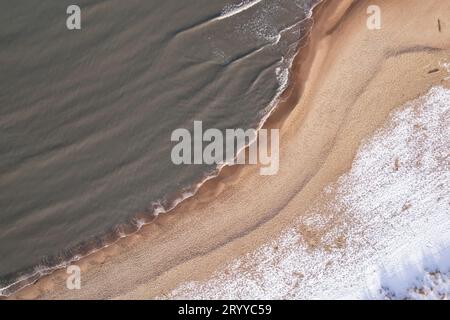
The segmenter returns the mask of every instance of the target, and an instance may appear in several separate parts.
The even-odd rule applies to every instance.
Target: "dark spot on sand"
[[[440,69],[436,68],[434,69],[433,69],[429,71],[428,70],[428,74],[430,74],[438,72],[439,70]]]
[[[394,171],[397,172],[399,170],[400,166],[400,162],[398,158],[396,159],[395,160],[394,167]]]
[[[404,204],[402,208],[402,212],[404,212],[411,208],[413,206],[408,202]]]
[[[441,22],[439,18],[438,21],[438,29],[440,33],[442,29],[441,24]]]

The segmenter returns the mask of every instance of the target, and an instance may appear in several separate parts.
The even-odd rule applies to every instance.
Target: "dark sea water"
[[[313,0],[267,0],[255,1],[225,0],[121,0],[102,1],[88,0],[69,1],[63,0],[0,0],[0,294],[8,294],[64,262],[107,244],[119,236],[134,230],[146,219],[173,206],[175,200],[190,193],[195,185],[214,172],[214,167],[172,164],[170,154],[174,143],[170,141],[172,131],[177,128],[193,129],[193,120],[202,120],[205,128],[256,128],[288,81],[288,69],[300,38],[305,34],[305,24],[301,22],[310,11]],[[81,6],[82,30],[70,31],[66,28],[66,9],[71,3]]]

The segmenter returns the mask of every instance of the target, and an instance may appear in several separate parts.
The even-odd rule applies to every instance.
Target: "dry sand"
[[[16,294],[11,298],[28,299],[85,299],[105,298],[114,299],[151,298],[167,294],[174,288],[187,281],[208,279],[217,270],[233,259],[243,255],[275,238],[299,216],[305,213],[327,184],[331,183],[348,170],[362,141],[385,123],[393,109],[426,93],[431,86],[446,83],[443,79],[449,75],[438,63],[449,57],[450,41],[450,2],[439,0],[374,0],[370,1],[330,0],[316,8],[314,16],[315,21],[310,40],[301,50],[295,62],[292,83],[278,109],[266,123],[266,127],[281,127],[280,144],[280,170],[276,176],[260,176],[257,166],[244,166],[225,168],[219,177],[206,183],[195,197],[184,202],[169,214],[165,214],[136,234],[92,255],[78,263],[82,270],[82,290],[68,291],[65,286],[67,275],[64,270],[58,271]],[[381,30],[368,30],[366,26],[367,7],[372,4],[379,5],[382,13]],[[316,235],[307,235],[313,244]]]

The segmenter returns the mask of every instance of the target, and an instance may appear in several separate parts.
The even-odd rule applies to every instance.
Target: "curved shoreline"
[[[117,244],[126,242],[135,244],[134,236],[141,237],[140,233],[144,233],[146,228],[158,223],[159,219],[168,219],[167,215],[178,214],[174,211],[182,211],[184,207],[188,207],[194,202],[207,203],[225,188],[224,184],[233,183],[235,179],[239,179],[242,170],[248,166],[236,165],[232,166],[224,165],[217,169],[215,174],[207,176],[200,182],[196,184],[192,191],[187,192],[189,196],[177,198],[176,204],[171,206],[168,210],[162,210],[150,221],[142,223],[139,228],[131,233],[121,236],[107,245],[93,250],[85,255],[77,257],[53,268],[47,273],[41,275],[38,279],[28,283],[6,297],[14,299],[23,296],[27,298],[30,292],[33,297],[36,291],[41,291],[40,283],[51,281],[54,274],[63,272],[62,268],[75,262],[90,264],[91,259],[96,264],[96,255],[100,255],[109,250],[113,251],[112,256],[120,255],[122,250],[114,248]],[[304,83],[309,77],[310,68],[313,60],[316,43],[311,37],[311,27],[314,31],[315,21],[322,15],[336,16],[330,12],[340,5],[332,5],[328,7],[329,0],[320,0],[311,9],[311,15],[304,19],[312,21],[310,31],[302,38],[292,59],[287,86],[273,99],[273,106],[260,121],[257,130],[264,128],[280,128],[298,102]],[[338,13],[338,19],[344,15],[342,9]],[[354,0],[345,0],[346,4]],[[47,283],[42,286],[45,291]],[[244,153],[248,145],[243,148]],[[159,217],[159,213],[165,214]]]
[[[346,67],[354,62],[349,60],[353,53],[361,53],[361,43],[365,38],[364,33],[348,34],[349,30],[359,30],[361,21],[358,17],[367,1],[325,1],[313,15],[319,20],[312,32],[311,39],[296,57],[291,72],[293,78],[276,108],[263,127],[272,128],[283,127],[283,155],[289,155],[280,177],[272,190],[272,180],[259,177],[254,173],[258,168],[246,166],[224,167],[218,177],[205,182],[196,195],[183,202],[174,210],[142,229],[140,233],[131,236],[79,262],[86,286],[79,292],[69,292],[63,288],[66,275],[59,271],[17,294],[14,298],[136,298],[153,297],[163,294],[186,279],[203,279],[223,263],[267,241],[287,224],[297,214],[304,211],[311,199],[315,198],[325,182],[332,181],[346,170],[359,142],[384,122],[390,110],[418,94],[423,93],[427,87],[441,80],[441,72],[423,79],[413,78],[414,84],[408,85],[398,79],[397,70],[413,77],[420,76],[419,70],[410,70],[411,65],[423,66],[444,54],[415,52],[411,57],[399,57],[394,60],[387,59],[381,49],[368,56],[369,61],[356,57],[357,61],[366,63],[349,84],[341,79]],[[393,81],[399,88],[386,88],[384,92],[392,93],[393,98],[379,97],[386,105],[377,106],[361,99],[368,95],[377,98],[377,84]],[[448,49],[448,43],[434,38],[426,41],[409,36],[410,41],[392,46],[400,50],[412,45],[432,42]],[[345,43],[346,36],[356,42],[356,48],[349,48],[355,42]],[[336,55],[345,66],[334,65]],[[392,12],[398,11],[400,5],[392,3]],[[431,6],[414,2],[418,9]],[[385,0],[376,2],[391,7]],[[365,106],[364,114],[358,109]],[[370,70],[366,76],[364,66]],[[298,164],[300,158],[306,165]],[[302,98],[302,107],[297,106]]]
[[[196,196],[202,188],[207,188],[208,182],[215,183],[224,178],[223,170],[228,168],[233,172],[236,165],[230,165],[225,163],[219,166],[210,173],[205,175],[199,182],[195,183],[189,188],[181,191],[171,196],[172,200],[168,201],[166,206],[162,205],[167,199],[152,203],[149,211],[137,214],[130,218],[128,223],[124,223],[115,227],[114,229],[90,240],[89,239],[77,246],[77,250],[71,248],[64,251],[77,251],[72,257],[64,257],[63,261],[49,266],[43,265],[39,265],[35,267],[33,272],[17,277],[17,280],[0,289],[0,299],[4,298],[13,297],[21,291],[30,286],[36,285],[43,278],[49,276],[53,273],[81,260],[87,259],[91,256],[102,250],[106,249],[125,238],[130,237],[140,232],[142,228],[151,224],[158,218],[160,214],[167,214],[177,209],[180,204]],[[309,14],[302,20],[294,24],[305,26],[309,29],[300,39],[294,54],[290,59],[288,70],[288,80],[286,84],[280,88],[266,109],[270,109],[263,116],[255,129],[258,131],[265,127],[267,122],[281,112],[279,111],[280,105],[284,105],[286,97],[290,100],[293,93],[295,93],[295,72],[294,68],[302,47],[306,46],[308,42],[313,22],[314,10],[328,0],[317,0],[310,10]],[[241,152],[245,152],[254,141],[251,141],[241,149],[237,151],[235,160]],[[91,242],[102,242],[101,246],[92,245]],[[63,252],[58,256],[64,256]],[[62,260],[58,258],[53,258],[56,260]],[[311,20],[312,24],[308,25]],[[280,31],[282,34],[285,30]]]

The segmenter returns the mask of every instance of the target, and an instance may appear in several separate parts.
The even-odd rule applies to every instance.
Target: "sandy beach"
[[[280,170],[276,176],[260,176],[258,166],[237,166],[224,168],[218,177],[205,183],[194,197],[186,200],[171,212],[161,215],[153,222],[134,234],[77,262],[82,271],[82,290],[67,290],[66,285],[67,274],[65,270],[56,271],[10,297],[14,299],[149,299],[161,297],[172,297],[172,291],[185,283],[208,281],[229,263],[246,255],[274,240],[287,228],[293,226],[296,219],[305,215],[314,207],[325,205],[330,199],[323,196],[324,187],[334,183],[350,169],[360,146],[391,119],[391,113],[406,103],[425,95],[434,86],[449,87],[448,72],[441,64],[450,60],[450,20],[446,13],[450,12],[450,2],[439,0],[422,1],[418,0],[329,0],[316,7],[313,18],[314,22],[310,36],[302,45],[293,65],[290,85],[276,110],[267,121],[264,128],[280,128]],[[312,251],[320,246],[333,224],[342,223],[334,220],[320,229],[299,229],[302,238]],[[382,21],[380,30],[369,30],[366,25],[368,5],[380,6]],[[344,233],[335,239],[334,245],[344,250],[348,243]]]

